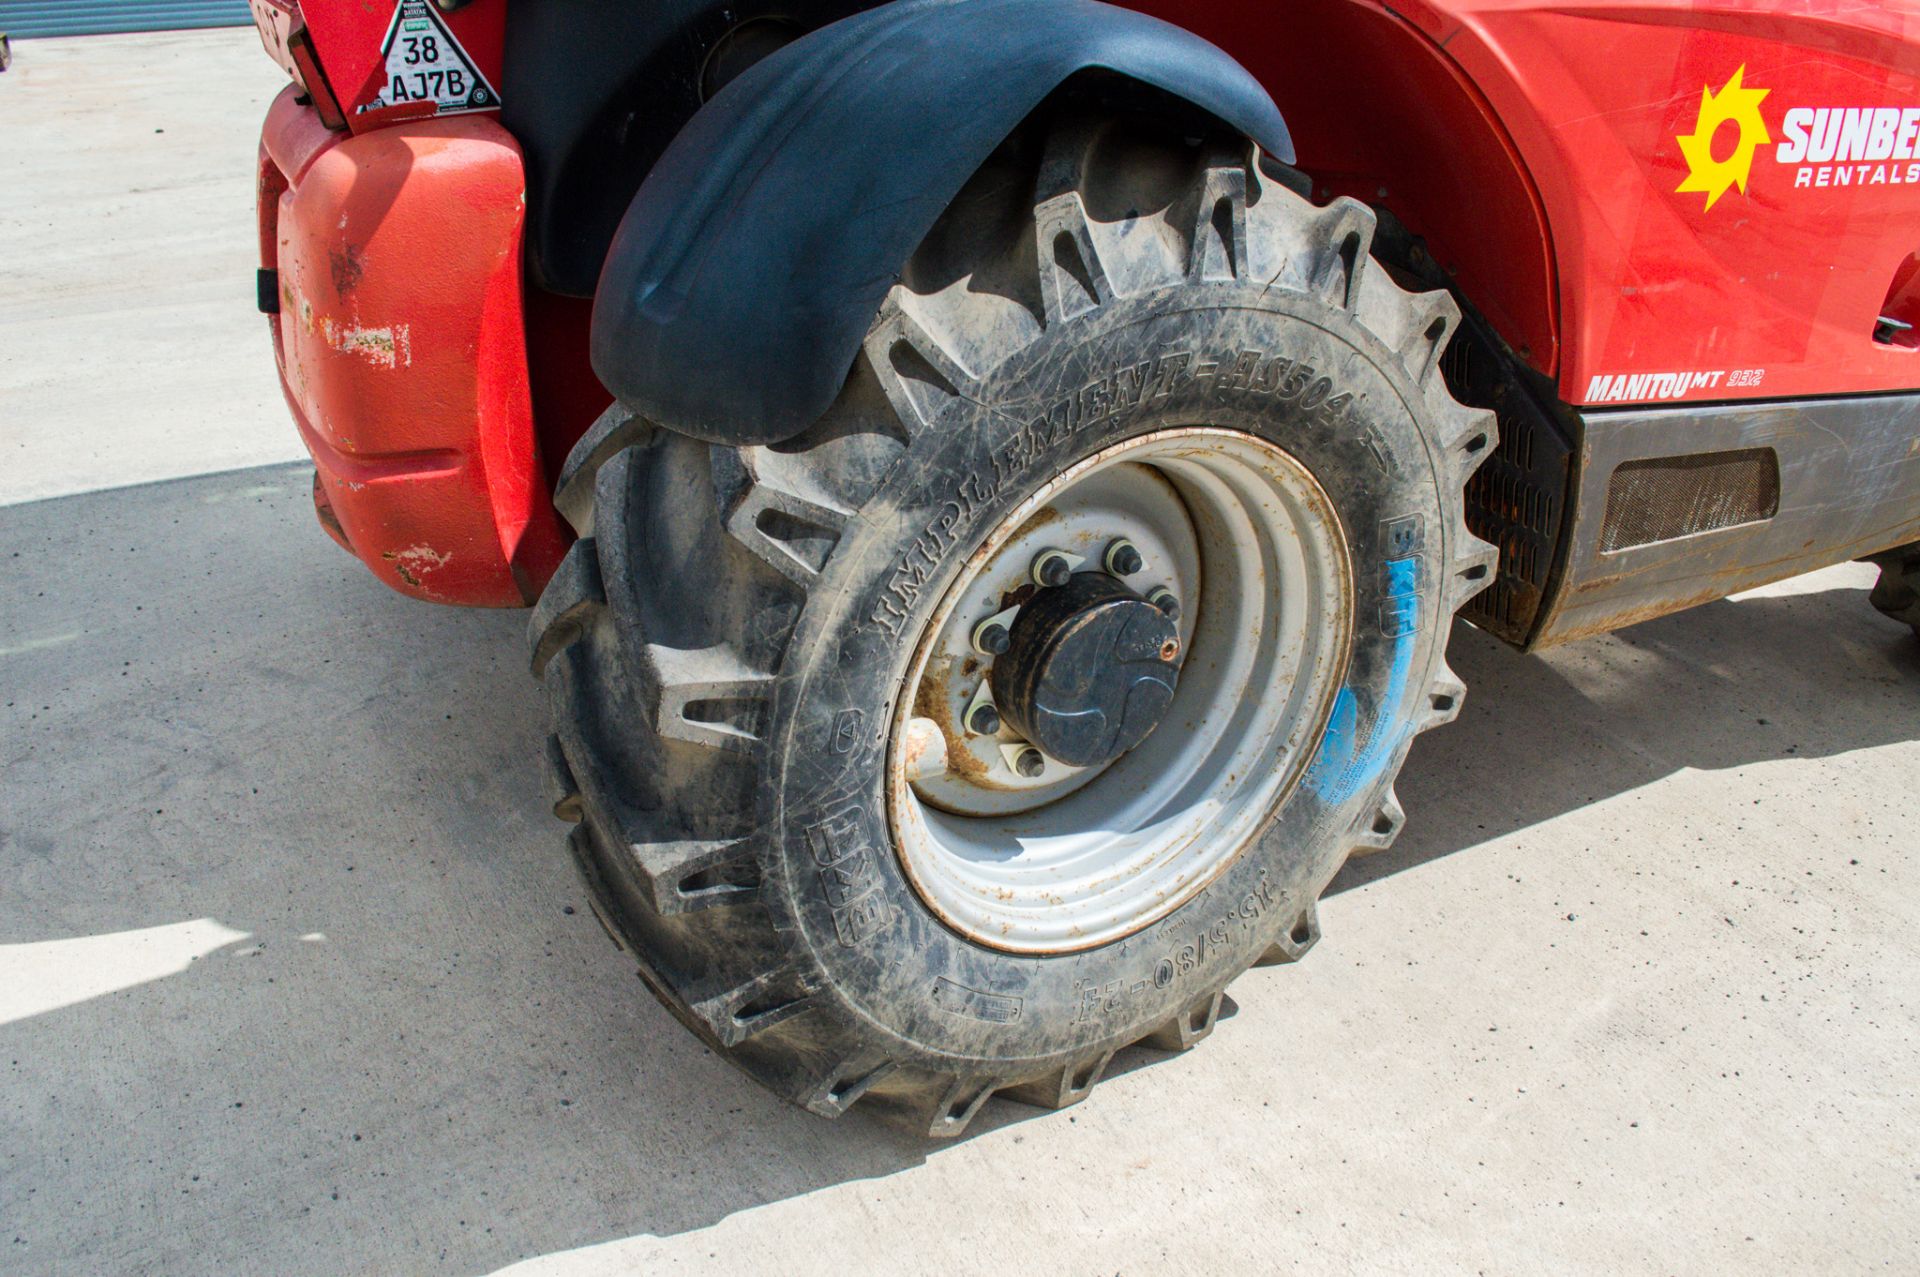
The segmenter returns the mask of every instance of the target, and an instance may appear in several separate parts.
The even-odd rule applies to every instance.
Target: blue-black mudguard
[[[1277,160],[1294,159],[1286,126],[1266,90],[1227,53],[1176,26],[1092,0],[901,0],[822,28],[751,67],[698,112],[649,174],[620,225],[603,269],[592,316],[592,364],[605,386],[636,413],[679,432],[730,445],[774,443],[800,434],[834,402],[884,294],[945,207],[1000,143],[1056,88],[1081,71],[1109,71],[1184,99],[1247,136]]]

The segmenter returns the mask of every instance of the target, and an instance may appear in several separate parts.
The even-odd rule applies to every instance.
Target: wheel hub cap
[[[1011,646],[992,666],[991,691],[1006,724],[1050,758],[1077,768],[1107,764],[1141,743],[1158,724],[1173,700],[1179,675],[1180,639],[1174,623],[1159,609],[1104,572],[1080,572],[1059,588],[1044,591],[1021,611],[1011,630]]]

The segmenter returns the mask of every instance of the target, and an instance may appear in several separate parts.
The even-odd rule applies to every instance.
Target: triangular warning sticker
[[[434,102],[440,114],[492,109],[500,105],[497,94],[452,34],[430,0],[400,0],[381,47],[388,82],[379,95],[359,108],[362,113],[415,103]]]

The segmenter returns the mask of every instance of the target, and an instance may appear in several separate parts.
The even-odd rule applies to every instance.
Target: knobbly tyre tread
[[[1897,548],[1872,557],[1871,561],[1880,568],[1880,575],[1869,596],[1870,601],[1878,610],[1892,619],[1907,623],[1920,638],[1920,543]]]
[[[969,261],[974,287],[939,286],[952,243],[925,246],[881,307],[842,398],[828,417],[791,444],[728,449],[656,429],[613,406],[581,441],[561,473],[561,509],[580,535],[529,624],[532,665],[550,697],[556,729],[546,748],[551,792],[603,924],[636,959],[648,988],[713,1049],[785,1098],[828,1117],[878,1097],[935,1136],[959,1135],[993,1095],[1051,1109],[1086,1099],[1123,1042],[1098,1042],[1055,1058],[943,1067],[835,1004],[823,969],[782,910],[751,818],[777,700],[794,682],[781,665],[810,591],[912,440],[974,387],[991,364],[1047,333],[1149,290],[1180,286],[1198,288],[1263,284],[1339,307],[1402,361],[1432,430],[1429,445],[1449,495],[1446,615],[1491,581],[1497,551],[1467,532],[1461,490],[1494,443],[1493,415],[1454,402],[1437,368],[1460,313],[1446,293],[1406,293],[1369,254],[1374,214],[1352,199],[1314,208],[1240,144],[1216,145],[1193,165],[1167,218],[1185,238],[1099,232],[1083,194],[1105,122],[1078,116],[1055,124],[1035,164],[1028,227],[998,254]],[[1421,709],[1344,836],[1333,835],[1329,864],[1392,844],[1405,820],[1391,787],[1413,736],[1456,717],[1466,688],[1436,656]],[[1221,972],[1163,1022],[1146,1025],[1127,1040],[1165,1051],[1186,1051],[1213,1032],[1233,969]],[[1253,963],[1296,962],[1320,937],[1316,906],[1309,895]],[[986,173],[955,202],[991,205],[1004,175]],[[1256,249],[1283,261],[1264,281],[1249,274]],[[1250,191],[1269,202],[1255,226]]]
[[[616,401],[605,410],[571,450],[556,480],[554,502],[562,517],[568,520],[580,538],[593,536],[593,486],[600,469],[612,456],[645,441],[653,428]]]
[[[1224,998],[1224,989],[1216,989],[1198,1000],[1141,1040],[1142,1044],[1164,1051],[1181,1052],[1191,1049],[1211,1034],[1216,1026]]]

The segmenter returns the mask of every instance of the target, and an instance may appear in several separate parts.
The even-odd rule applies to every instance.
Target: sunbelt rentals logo
[[[1711,210],[1732,187],[1746,194],[1756,160],[1765,155],[1774,163],[1795,168],[1792,187],[1898,186],[1920,183],[1920,107],[1845,104],[1791,106],[1780,117],[1778,146],[1761,108],[1773,91],[1748,85],[1743,63],[1719,89],[1705,85],[1692,132],[1675,135],[1688,172],[1675,192],[1704,194],[1703,212]]]
[[[1676,138],[1690,172],[1676,189],[1677,193],[1698,192],[1706,194],[1705,210],[1711,210],[1730,187],[1737,185],[1744,195],[1757,149],[1772,140],[1759,109],[1769,90],[1749,88],[1744,83],[1745,67],[1743,63],[1717,93],[1705,87],[1694,131]],[[1714,141],[1722,126],[1729,122],[1737,126],[1738,140],[1731,154],[1724,160],[1714,158]]]

